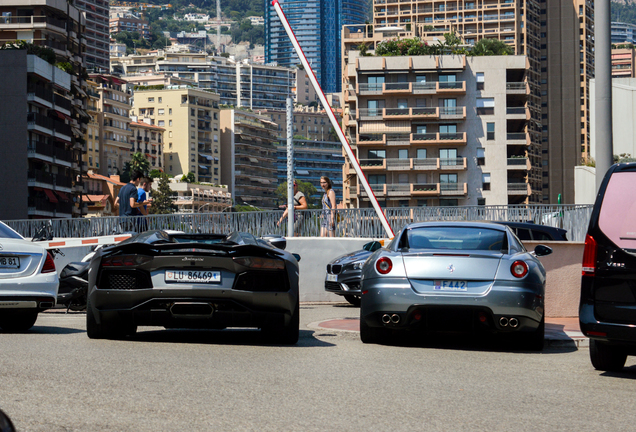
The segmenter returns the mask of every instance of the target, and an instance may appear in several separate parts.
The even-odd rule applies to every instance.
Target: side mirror
[[[296,253],[292,253],[292,254],[299,263],[301,259],[301,256],[300,255]]]
[[[267,241],[275,247],[280,249],[285,250],[287,242],[285,237],[277,235],[265,235],[261,238]]]
[[[370,252],[374,252],[382,247],[381,243],[377,241],[373,241],[368,243],[363,246],[363,249]]]
[[[550,247],[543,245],[537,245],[534,250],[535,255],[539,257],[541,256],[545,256],[550,255],[553,251]]]

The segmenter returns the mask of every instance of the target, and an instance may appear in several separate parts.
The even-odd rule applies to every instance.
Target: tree
[[[308,206],[311,208],[313,204],[314,199],[312,197],[317,193],[317,189],[309,182],[307,182],[300,180],[296,180],[298,187],[299,191],[303,192],[307,201]],[[287,203],[287,183],[285,182],[280,184],[279,184],[275,192],[282,202]]]
[[[150,165],[144,154],[140,152],[136,152],[132,156],[129,167],[129,173],[132,174],[132,172],[136,170],[141,172],[144,177],[147,177]]]
[[[126,162],[122,171],[117,170],[119,171],[116,173],[120,175],[120,180],[122,183],[126,183],[130,182],[131,172],[130,163]]]
[[[153,179],[158,178],[160,178],[162,175],[163,174],[161,170],[156,169],[152,169],[149,173],[149,178]]]
[[[195,183],[196,179],[194,173],[190,172],[187,173],[187,174],[182,177],[180,181],[182,182],[189,183]]]
[[[174,207],[172,196],[172,190],[170,189],[168,177],[166,174],[162,174],[159,183],[158,187],[152,194],[153,199],[152,204],[149,208],[149,213],[154,214],[169,214],[173,213]]]
[[[512,48],[504,42],[499,40],[495,39],[484,38],[477,42],[469,52],[469,55],[478,56],[501,55],[512,55],[514,52]]]

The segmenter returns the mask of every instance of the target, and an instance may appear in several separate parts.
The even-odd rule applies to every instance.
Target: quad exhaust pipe
[[[517,328],[519,325],[519,321],[517,318],[513,317],[509,318],[505,317],[501,317],[499,321],[499,323],[501,327],[505,327],[509,326],[512,328]]]
[[[382,322],[385,324],[397,324],[399,323],[401,318],[399,314],[384,314],[382,317]]]

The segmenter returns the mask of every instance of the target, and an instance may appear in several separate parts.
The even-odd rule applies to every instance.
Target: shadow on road
[[[415,333],[393,335],[389,341],[383,345],[416,348],[430,348],[454,350],[468,351],[503,352],[523,354],[529,353],[534,354],[558,354],[574,352],[578,349],[575,344],[544,345],[543,351],[535,351],[527,350],[520,341],[500,335],[478,335],[447,333]]]
[[[78,329],[65,327],[51,326],[38,326],[37,324],[29,330],[25,332],[12,332],[0,330],[0,334],[22,334],[26,335],[31,334],[69,334],[82,333],[86,332],[82,329]]]
[[[617,378],[628,379],[636,380],[636,365],[623,368],[620,372],[604,372],[599,375],[607,377]]]
[[[259,330],[251,329],[202,330],[182,329],[166,329],[162,330],[145,330],[140,331],[133,336],[124,340],[143,342],[176,343],[207,344],[230,345],[273,346],[283,346],[291,348],[296,347],[329,347],[336,345],[319,340],[314,337],[314,331],[310,330],[300,330],[298,343],[295,345],[280,345],[267,342]]]

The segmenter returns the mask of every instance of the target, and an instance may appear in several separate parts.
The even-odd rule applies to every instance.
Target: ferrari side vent
[[[287,279],[287,275],[285,271],[279,271],[275,272],[269,271],[251,271],[238,274],[233,287],[234,290],[262,292],[285,292],[289,291],[289,284]]]

